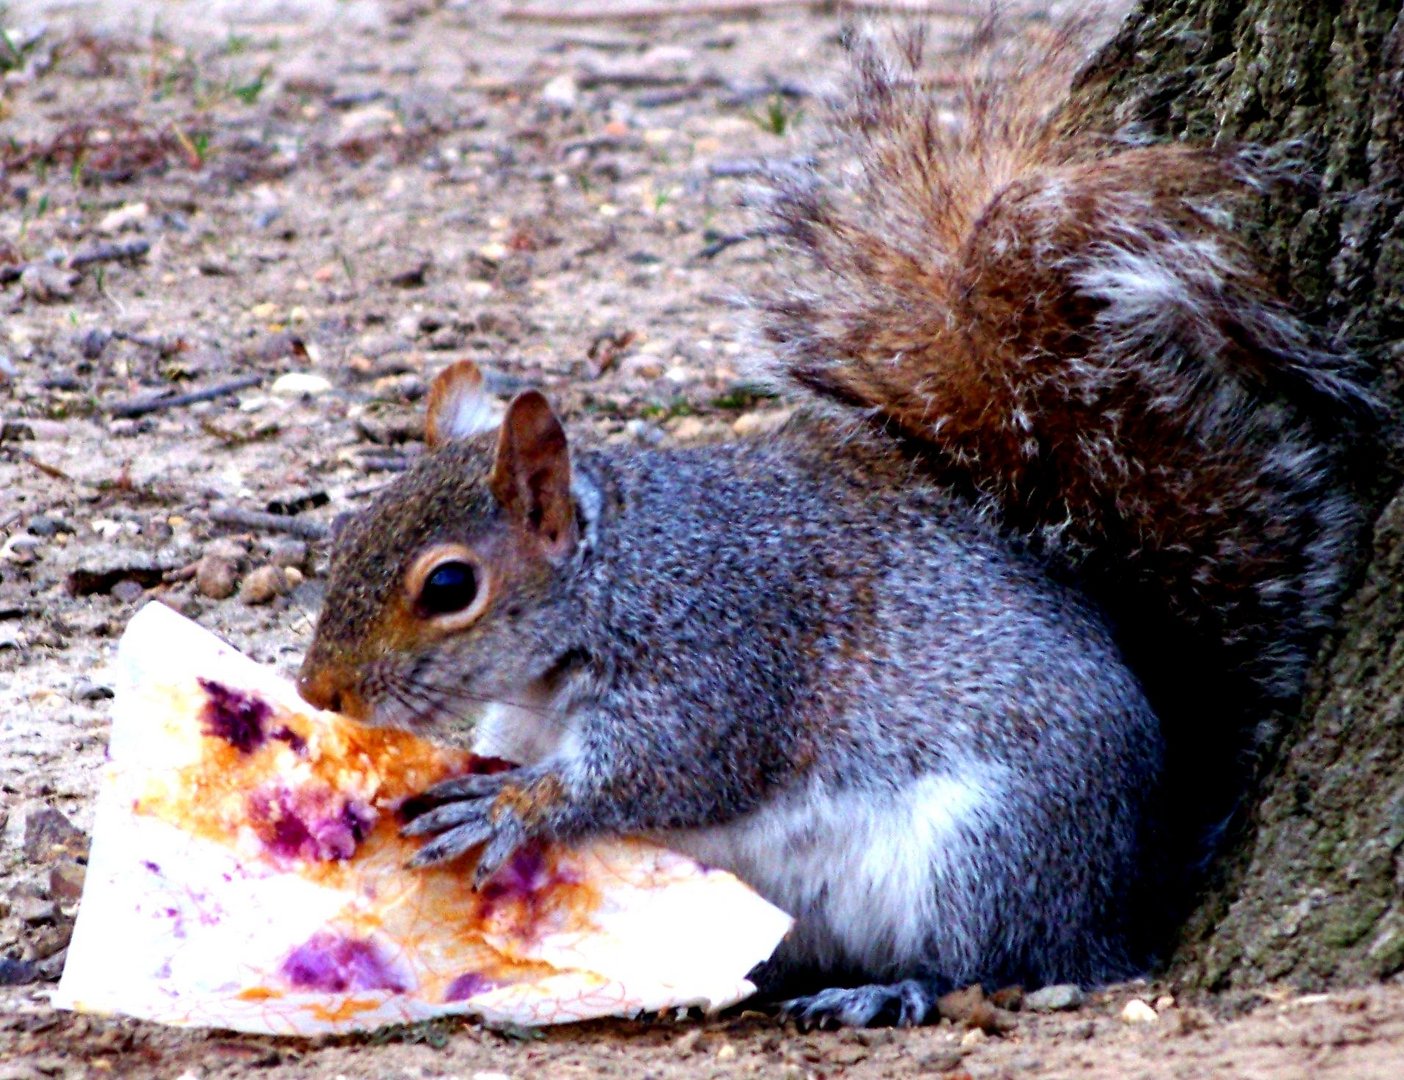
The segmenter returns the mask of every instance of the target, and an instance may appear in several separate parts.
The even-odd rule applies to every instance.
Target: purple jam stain
[[[329,931],[319,931],[301,945],[292,950],[281,963],[279,973],[292,988],[335,993],[351,991],[382,990],[404,992],[409,988],[406,980],[394,970],[388,958],[370,939],[349,937]]]
[[[261,700],[212,680],[201,678],[197,681],[207,695],[208,700],[201,714],[204,734],[223,739],[243,753],[251,753],[269,738],[264,726],[272,714],[271,706]]]
[[[520,848],[479,890],[479,896],[490,904],[502,900],[529,899],[547,883],[545,859],[541,846],[535,843],[530,843]]]
[[[327,788],[289,788],[278,786],[252,791],[247,798],[246,811],[250,825],[271,854],[279,858],[322,862],[349,859],[377,821],[375,812],[359,800],[349,799]]]
[[[160,875],[161,871],[160,865],[151,860],[143,860],[142,864],[145,869],[154,874]]]
[[[273,740],[282,741],[286,743],[292,751],[300,757],[305,756],[306,738],[284,725],[277,728],[269,733],[268,737]]]
[[[443,999],[445,1003],[461,1001],[496,987],[498,984],[477,972],[467,972],[455,978],[449,986]]]

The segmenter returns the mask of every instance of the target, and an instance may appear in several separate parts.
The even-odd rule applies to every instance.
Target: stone
[[[301,582],[302,576],[297,570],[271,565],[262,565],[251,572],[245,578],[239,590],[239,598],[246,605],[255,606],[268,603],[278,597],[286,595]]]
[[[573,110],[579,104],[580,92],[579,85],[571,74],[561,74],[549,80],[542,88],[541,99],[543,103],[565,111]]]
[[[0,956],[0,986],[16,986],[29,984],[39,981],[42,976],[33,964],[4,956]]]
[[[771,434],[777,431],[787,423],[791,415],[791,410],[767,410],[763,411],[744,413],[735,420],[732,425],[733,432],[738,436],[744,438],[753,438]]]
[[[1068,1011],[1079,1008],[1085,1001],[1085,994],[1076,984],[1058,984],[1044,987],[1023,997],[1022,1007],[1025,1011],[1042,1012]]]
[[[331,390],[333,385],[325,376],[308,372],[289,372],[280,376],[272,383],[270,390],[273,394],[284,397],[311,397],[323,394]]]
[[[75,902],[80,899],[85,878],[86,866],[71,859],[62,859],[50,868],[49,887],[50,896],[62,904]]]
[[[31,807],[25,817],[22,848],[26,860],[32,864],[51,861],[61,857],[86,858],[88,851],[88,837],[57,809],[41,803]]]
[[[109,595],[123,603],[135,603],[144,597],[146,590],[139,581],[130,578],[126,578],[114,584],[111,589]]]
[[[66,945],[52,954],[36,962],[34,966],[39,981],[55,982],[60,978],[65,964],[68,950]]]
[[[1137,1024],[1152,1023],[1158,1021],[1158,1015],[1152,1007],[1144,1001],[1138,998],[1132,998],[1122,1009],[1120,1015],[1122,1021],[1131,1024]]]
[[[40,926],[56,921],[59,913],[57,904],[52,900],[35,896],[21,895],[13,901],[13,914],[27,926]]]
[[[285,539],[271,539],[265,543],[269,563],[277,567],[303,569],[308,565],[310,546],[304,541],[293,538]]]
[[[66,920],[52,925],[42,926],[29,935],[25,948],[26,956],[36,962],[45,961],[66,950],[71,939],[73,928],[73,922]]]
[[[143,202],[125,204],[110,211],[100,219],[97,225],[97,231],[107,235],[114,235],[127,230],[139,229],[149,215],[148,203]]]
[[[71,699],[78,702],[86,702],[110,699],[114,697],[114,692],[111,687],[94,681],[85,677],[80,677],[75,682],[70,692]]]
[[[222,555],[206,552],[197,563],[195,577],[198,590],[205,597],[216,600],[226,599],[233,595],[238,587],[238,564],[236,560]]]
[[[72,297],[79,278],[77,273],[41,262],[28,265],[20,275],[20,285],[26,296],[40,303],[54,303],[68,300]]]
[[[74,526],[60,518],[38,514],[30,518],[27,528],[32,535],[42,537],[50,537],[60,533],[72,534],[76,531]]]
[[[689,416],[680,418],[671,427],[672,434],[678,442],[687,442],[697,440],[707,433],[707,424],[698,417]]]

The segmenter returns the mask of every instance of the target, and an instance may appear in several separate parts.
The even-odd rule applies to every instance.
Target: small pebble
[[[249,553],[248,545],[243,541],[230,537],[220,537],[210,541],[204,548],[204,555],[226,558],[237,562],[248,557]]]
[[[251,606],[269,603],[277,597],[287,595],[303,580],[301,573],[294,568],[287,568],[270,565],[265,565],[257,568],[246,576],[239,590],[239,597],[242,602]]]
[[[295,568],[301,570],[307,566],[309,555],[309,545],[304,541],[292,538],[269,540],[265,545],[268,555],[268,561],[271,565],[285,568]]]
[[[201,557],[197,564],[195,577],[198,590],[205,597],[216,600],[226,599],[233,595],[238,587],[238,565],[236,560],[225,555],[208,552]]]
[[[745,438],[765,436],[780,430],[791,418],[791,410],[783,409],[744,413],[733,422],[732,429],[737,436]]]
[[[71,920],[55,925],[46,925],[29,934],[25,943],[25,957],[37,961],[49,959],[67,948],[71,939],[73,926]]]
[[[40,981],[55,982],[61,977],[66,960],[67,952],[67,944],[55,953],[37,962],[34,966]],[[65,928],[67,935],[71,938],[71,927]]]
[[[18,960],[5,956],[0,956],[0,986],[11,986],[24,985],[38,981],[41,977],[40,973],[33,964]]]
[[[1134,1024],[1156,1022],[1159,1016],[1152,1007],[1141,999],[1132,999],[1126,1003],[1120,1014],[1120,1019],[1124,1022]]]
[[[74,684],[70,693],[72,700],[77,701],[93,701],[110,699],[114,697],[114,692],[111,687],[97,683],[87,678],[79,678]]]
[[[43,537],[50,537],[60,533],[74,533],[75,529],[73,525],[59,518],[43,515],[35,515],[29,520],[28,531],[33,535]]]
[[[50,869],[49,884],[50,895],[61,903],[72,903],[80,898],[85,878],[86,869],[82,864],[70,859],[62,859]]]
[[[65,301],[71,298],[80,276],[76,273],[44,263],[33,263],[26,267],[20,277],[20,284],[26,296],[40,303],[51,303]]]
[[[123,205],[107,213],[97,224],[97,231],[110,236],[129,229],[136,229],[149,215],[148,203],[138,202]]]
[[[1036,1012],[1049,1012],[1071,1010],[1079,1007],[1085,1002],[1085,996],[1080,988],[1074,984],[1061,984],[1044,987],[1024,996],[1022,1006],[1024,1010]]]
[[[695,1027],[681,1036],[673,1045],[674,1051],[680,1056],[690,1056],[698,1051],[704,1035],[703,1028]]]
[[[17,899],[13,906],[13,913],[26,925],[35,926],[53,922],[58,917],[58,906],[54,901],[38,897],[22,896]]]
[[[70,821],[61,811],[42,803],[30,804],[24,819],[22,849],[25,859],[31,864],[45,862],[62,856],[85,857],[88,851],[88,839],[85,833]]]
[[[110,591],[112,597],[123,603],[134,603],[142,598],[145,594],[145,589],[140,582],[130,578],[126,578],[113,585]]]
[[[107,331],[95,327],[84,332],[78,339],[78,348],[81,355],[88,360],[96,360],[101,356],[113,336]]]
[[[422,286],[425,282],[426,275],[431,265],[428,260],[416,259],[407,262],[391,271],[386,279],[386,283],[394,287],[403,288],[416,288]]]
[[[681,418],[671,426],[671,431],[675,439],[681,442],[688,442],[701,438],[707,431],[707,426],[704,421],[697,417],[687,416]]]
[[[37,561],[38,552],[42,545],[42,541],[37,537],[28,533],[17,533],[8,539],[0,550],[0,558],[19,565],[30,565]]]
[[[269,388],[273,394],[284,397],[315,396],[326,393],[332,389],[332,382],[324,376],[307,372],[290,372],[278,377]]]
[[[578,84],[571,74],[561,74],[548,81],[542,88],[541,99],[543,103],[567,111],[574,109],[579,102],[580,92]]]
[[[966,1055],[964,1051],[957,1048],[951,1047],[938,1049],[925,1054],[917,1060],[918,1067],[925,1073],[943,1073],[950,1072],[958,1068]]]

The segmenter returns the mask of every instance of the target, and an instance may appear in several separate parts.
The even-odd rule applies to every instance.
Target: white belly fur
[[[731,871],[798,921],[782,948],[787,962],[822,967],[853,966],[877,976],[897,975],[930,953],[938,905],[949,916],[972,891],[970,844],[999,806],[997,772],[983,769],[922,777],[901,788],[824,793],[815,786],[781,798],[726,826],[663,832],[657,839],[708,864]],[[940,926],[942,964],[949,970],[974,962],[982,947],[984,913],[971,911],[968,923]]]

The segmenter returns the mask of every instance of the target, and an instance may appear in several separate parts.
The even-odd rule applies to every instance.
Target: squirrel
[[[470,873],[482,884],[525,843],[643,835],[736,874],[797,921],[757,981],[803,1024],[922,1023],[944,991],[966,984],[1102,983],[1144,971],[1165,939],[1168,884],[1182,877],[1176,778],[1240,769],[1261,725],[1290,707],[1347,582],[1362,523],[1341,450],[1370,403],[1353,359],[1297,318],[1255,265],[1235,211],[1270,185],[1273,170],[1250,150],[1164,145],[1086,130],[1069,89],[1068,47],[1052,48],[1010,76],[972,75],[955,122],[920,80],[921,42],[915,34],[893,49],[855,40],[852,85],[832,127],[852,168],[799,165],[774,174],[763,202],[779,266],[748,301],[759,369],[807,407],[775,437],[687,448],[596,447],[568,435],[545,396],[532,389],[497,408],[473,365],[459,361],[436,379],[428,399],[427,452],[338,530],[322,609],[298,681],[306,701],[366,720],[445,736],[470,730],[474,750],[517,767],[444,781],[404,808],[423,865],[479,851]],[[1199,829],[1231,810],[1232,798],[1190,795]],[[1212,737],[1232,764],[1208,761]]]

